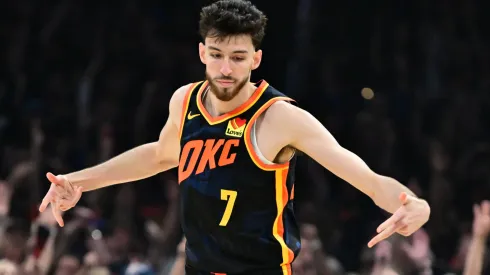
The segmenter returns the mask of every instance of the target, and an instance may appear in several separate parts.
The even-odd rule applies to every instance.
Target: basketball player
[[[378,206],[394,214],[378,228],[378,234],[368,243],[370,247],[394,233],[408,236],[421,227],[429,218],[430,209],[426,201],[420,199],[396,180],[376,174],[356,155],[341,147],[323,125],[307,112],[296,106],[293,100],[282,94],[264,80],[254,83],[250,82],[251,72],[260,66],[263,54],[260,48],[267,20],[264,14],[249,2],[238,0],[222,0],[202,8],[199,28],[203,39],[199,46],[199,56],[206,69],[206,80],[186,85],[174,92],[169,104],[169,117],[161,132],[158,141],[139,146],[97,166],[64,175],[46,174],[52,184],[40,207],[43,212],[49,203],[59,224],[64,225],[59,211],[69,210],[78,202],[82,193],[120,183],[140,180],[178,166],[181,203],[181,221],[186,240],[186,274],[291,274],[291,262],[300,251],[300,238],[293,211],[295,150],[304,152],[335,174],[369,196]]]

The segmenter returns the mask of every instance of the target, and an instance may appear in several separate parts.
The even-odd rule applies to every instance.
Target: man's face
[[[229,101],[233,99],[250,80],[251,71],[257,68],[260,64],[262,54],[262,50],[255,51],[252,41],[251,36],[247,35],[225,37],[224,39],[208,38],[205,39],[205,44],[200,43],[199,48],[200,59],[206,66],[206,78],[209,82],[211,88],[211,92],[220,100],[225,101]]]

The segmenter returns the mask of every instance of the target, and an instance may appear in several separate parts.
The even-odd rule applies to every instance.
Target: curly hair
[[[240,35],[250,35],[254,46],[256,50],[259,48],[265,34],[265,29],[267,21],[267,17],[249,1],[239,0],[221,0],[204,7],[203,7],[200,14],[199,31],[203,41],[207,38],[215,38],[219,41],[223,41],[225,38]]]

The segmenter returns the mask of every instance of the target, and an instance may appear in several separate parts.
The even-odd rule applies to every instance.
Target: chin
[[[235,94],[231,92],[221,92],[221,91],[217,93],[214,93],[216,97],[217,98],[222,101],[230,101],[236,96],[236,92]]]

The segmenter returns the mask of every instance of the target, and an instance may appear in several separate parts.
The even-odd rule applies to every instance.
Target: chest
[[[192,153],[196,155],[200,154],[209,158],[211,157],[217,161],[221,160],[228,159],[235,154],[247,155],[251,151],[257,152],[263,158],[267,161],[277,163],[287,162],[292,155],[294,150],[288,147],[283,141],[283,137],[277,135],[276,125],[270,125],[264,119],[260,117],[252,123],[245,118],[237,117],[215,124],[210,124],[203,118],[199,116],[185,122],[181,141],[182,151],[181,158],[193,158],[187,154]]]

